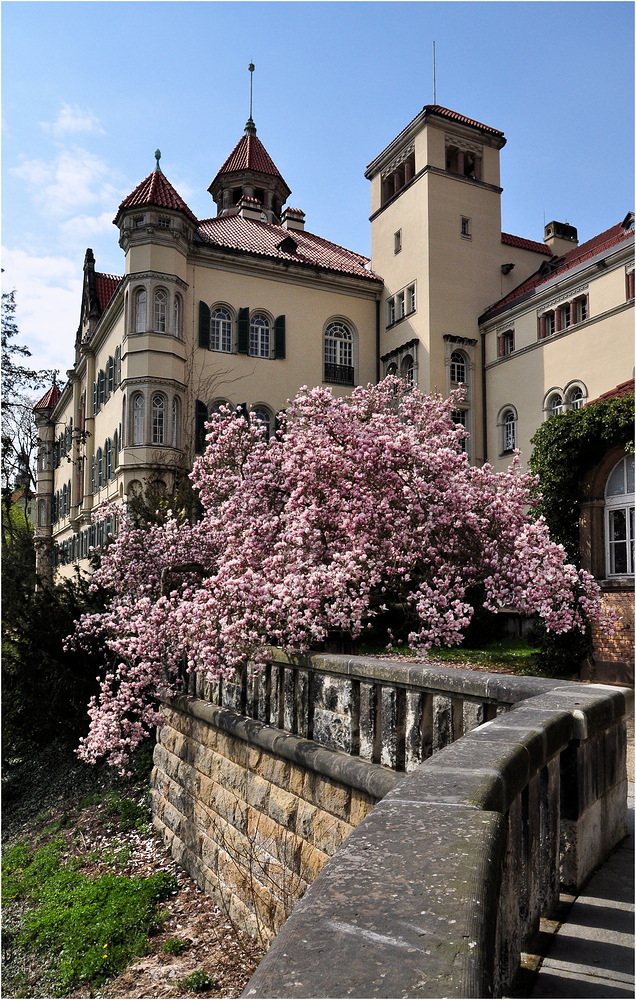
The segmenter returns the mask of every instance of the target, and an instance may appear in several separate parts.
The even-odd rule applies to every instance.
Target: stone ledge
[[[208,702],[182,695],[164,699],[166,704],[170,707],[204,721],[241,740],[252,747],[260,747],[285,759],[380,800],[404,777],[383,766],[352,757],[343,752],[329,749],[305,738],[292,735],[239,714],[229,709],[216,707]]]
[[[505,850],[505,824],[498,814],[415,802],[408,803],[383,801],[369,814],[309,888],[247,985],[243,997],[460,997],[492,995],[492,985],[485,971],[493,968],[497,898]]]

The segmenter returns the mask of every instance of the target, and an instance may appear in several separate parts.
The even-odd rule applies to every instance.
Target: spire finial
[[[244,132],[247,135],[256,135],[256,128],[252,118],[252,92],[253,72],[255,68],[254,64],[251,61],[248,66],[248,70],[250,73],[250,102],[249,117],[245,127]]]
[[[154,157],[155,155],[156,163],[155,170],[161,172],[161,169],[159,163],[161,156],[161,152],[158,148],[155,151]]]

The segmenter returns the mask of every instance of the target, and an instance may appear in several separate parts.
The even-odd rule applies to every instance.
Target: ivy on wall
[[[551,417],[539,427],[531,442],[534,447],[529,462],[530,468],[539,477],[539,488],[542,497],[536,512],[546,518],[552,538],[565,546],[569,556],[574,562],[579,563],[579,516],[580,482],[585,473],[599,463],[610,448],[620,444],[628,451],[634,451],[634,394],[621,397],[597,401],[580,409],[572,410]]]

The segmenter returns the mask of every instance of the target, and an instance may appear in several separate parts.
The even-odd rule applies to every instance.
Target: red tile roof
[[[53,409],[57,403],[61,395],[61,391],[55,383],[35,405],[32,409],[36,410]]]
[[[117,289],[123,278],[113,275],[95,272],[95,276],[96,282],[95,286],[100,310],[103,313]]]
[[[196,224],[197,220],[195,216],[173,186],[169,182],[160,169],[156,168],[149,176],[142,181],[128,197],[124,199],[120,205],[114,223],[118,224],[119,217],[122,211],[130,208],[152,206],[180,211],[184,213]]]
[[[635,390],[635,379],[633,378],[624,382],[602,394],[595,399],[589,402],[585,405],[591,405],[591,403],[601,400],[607,400],[613,398],[618,398],[633,394]]]
[[[557,276],[562,275],[580,264],[593,257],[609,250],[634,236],[634,228],[626,228],[619,223],[561,256],[554,256],[550,262],[550,270],[542,272],[544,265],[502,299],[487,308],[480,318],[480,321],[488,318],[491,314],[505,306],[511,304]]]
[[[223,174],[250,170],[278,177],[287,187],[281,175],[261,141],[256,135],[244,134],[217,173],[210,187],[214,185],[218,177]]]
[[[287,252],[279,246],[290,236],[290,231],[283,227],[241,217],[236,214],[211,218],[200,223],[195,235],[201,242],[226,250],[314,268],[321,268],[351,275],[373,281],[381,281],[378,275],[368,269],[369,259],[308,232],[295,230],[291,234],[297,247],[294,253]]]
[[[502,232],[501,237],[502,244],[539,253],[548,257],[552,257],[552,252],[548,246],[544,243],[530,240]]]

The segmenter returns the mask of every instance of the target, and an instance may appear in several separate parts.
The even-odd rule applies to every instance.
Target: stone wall
[[[214,896],[234,921],[268,945],[310,883],[374,805],[394,785],[398,776],[388,770],[318,746],[309,740],[278,732],[230,711],[185,696],[164,706],[165,724],[158,735],[151,786],[153,821],[179,862],[205,891]]]

